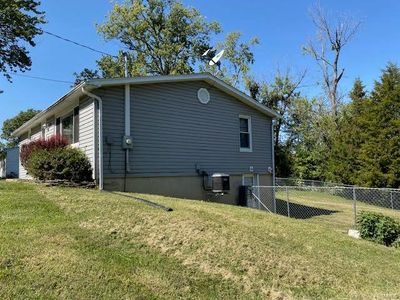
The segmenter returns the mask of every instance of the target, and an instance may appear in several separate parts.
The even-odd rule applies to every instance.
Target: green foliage
[[[367,94],[365,88],[360,79],[357,78],[349,95],[352,102],[341,107],[340,113],[337,119],[337,126],[336,130],[333,134],[331,151],[329,156],[328,171],[327,177],[329,181],[340,182],[347,184],[357,184],[360,173],[360,168],[359,153],[363,138],[362,120],[364,112],[368,103]]]
[[[357,218],[357,225],[360,232],[361,238],[368,239],[387,246],[391,246],[396,240],[400,239],[400,223],[392,218],[389,217],[382,214],[370,212],[361,212]]]
[[[298,78],[294,78],[288,70],[284,75],[278,70],[274,78],[271,83],[265,82],[261,82],[259,83],[254,80],[250,79],[247,82],[247,86],[253,98],[264,105],[275,110],[282,117],[274,121],[274,140],[275,154],[276,172],[277,176],[281,176],[286,177],[291,175],[292,169],[292,162],[291,152],[295,143],[293,137],[294,132],[291,127],[290,124],[292,116],[291,113],[291,108],[295,106],[295,101],[300,101],[301,97],[298,88],[305,75],[304,71]]]
[[[395,248],[399,248],[400,250],[400,235],[392,244],[393,247]]]
[[[29,174],[35,178],[41,180],[66,180],[74,182],[92,181],[92,171],[90,163],[85,154],[79,149],[68,147],[62,148],[49,150],[45,149],[36,149],[32,153],[27,161],[26,167]]]
[[[0,142],[0,160],[2,160],[6,158],[6,145],[5,147],[4,143]]]
[[[259,44],[259,40],[256,36],[246,42],[242,41],[242,33],[238,32],[232,32],[228,34],[223,42],[217,44],[216,48],[225,50],[221,66],[220,68],[216,65],[210,66],[206,63],[200,67],[200,70],[204,72],[209,72],[235,87],[240,87],[244,88],[249,81],[250,80],[249,75],[251,67],[254,64],[255,60],[253,52],[253,47]]]
[[[11,136],[12,132],[19,128],[21,126],[26,122],[32,118],[38,113],[41,111],[39,110],[29,109],[25,111],[22,111],[16,116],[12,118],[8,119],[3,122],[2,132],[0,136],[1,138],[6,140],[7,142],[7,147],[13,147],[17,145],[17,138]]]
[[[292,168],[294,177],[305,179],[309,179],[324,180],[326,175],[327,161],[329,153],[329,143],[331,139],[331,134],[333,126],[333,117],[326,108],[315,99],[311,101],[304,99],[298,99],[292,103],[289,113],[290,117],[288,121],[288,130],[291,134],[292,152],[292,159],[293,163]]]
[[[45,23],[43,13],[39,9],[40,2],[32,0],[0,0],[0,58],[0,72],[11,82],[11,77],[10,72],[21,71],[25,71],[30,69],[32,63],[25,45],[35,46],[34,37],[42,32],[38,27],[38,25]]]
[[[175,74],[184,74],[193,72],[194,63],[201,61],[203,52],[209,48],[209,42],[211,34],[220,32],[220,25],[215,22],[207,22],[197,9],[190,7],[185,7],[181,2],[174,0],[134,0],[115,4],[105,23],[97,26],[98,31],[106,41],[117,40],[123,44],[128,50],[129,60],[129,75],[158,74],[162,75]],[[123,77],[123,60],[120,52],[120,58],[104,57],[98,61],[103,77]]]
[[[330,180],[365,186],[382,187],[400,187],[400,151],[399,147],[400,141],[400,70],[395,64],[389,64],[382,73],[380,80],[376,82],[372,93],[368,97],[361,80],[357,79],[350,94],[352,102],[342,107],[336,131],[332,140],[332,147],[329,159],[329,172],[328,176]]]
[[[84,68],[80,73],[76,73],[76,71],[73,75],[75,76],[75,80],[74,85],[75,86],[82,82],[83,81],[85,81],[96,78],[100,78],[100,76],[98,70],[93,70],[86,68]]]
[[[400,85],[400,70],[395,64],[389,64],[382,73],[380,80],[375,83],[374,89],[371,94],[371,99],[367,102],[365,110],[362,115],[359,126],[362,131],[360,151],[358,159],[360,160],[359,182],[370,186],[385,187],[400,187]]]

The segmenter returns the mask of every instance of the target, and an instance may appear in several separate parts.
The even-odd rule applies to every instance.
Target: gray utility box
[[[217,193],[227,193],[230,189],[230,178],[228,174],[219,173],[215,173],[211,176],[212,178],[212,192]]]

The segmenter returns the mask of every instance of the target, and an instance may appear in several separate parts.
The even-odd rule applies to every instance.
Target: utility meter
[[[131,136],[125,136],[123,137],[122,148],[125,149],[129,149],[133,148],[133,140]]]

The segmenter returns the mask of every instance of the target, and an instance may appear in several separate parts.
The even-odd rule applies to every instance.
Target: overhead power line
[[[49,81],[61,83],[71,84],[73,83],[72,81],[68,81],[53,79],[41,77],[36,76],[32,76],[23,74],[19,74],[16,73],[12,75],[15,76],[13,75],[23,77],[34,79]]]
[[[66,42],[68,42],[84,48],[85,48],[94,52],[109,56],[116,58],[118,58],[118,56],[113,55],[103,51],[98,50],[94,48],[69,39],[50,32],[48,31],[43,30],[43,32],[47,34],[62,40]]]

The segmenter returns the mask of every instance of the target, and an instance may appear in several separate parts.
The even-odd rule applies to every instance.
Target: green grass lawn
[[[316,191],[298,188],[289,188],[289,207],[292,217],[301,218],[310,223],[314,223],[327,226],[342,232],[346,232],[349,228],[353,227],[354,222],[353,211],[353,201],[340,196],[333,195],[328,193],[329,189],[321,189],[321,191]],[[400,211],[368,204],[357,200],[356,205],[356,212],[365,211],[377,212],[400,220]],[[285,188],[277,188],[276,196],[280,201],[280,214],[287,215],[286,198],[286,192]],[[351,196],[353,191],[349,189],[345,192]],[[371,199],[378,203],[380,199]]]
[[[324,224],[292,219],[251,209],[218,204],[147,195],[139,196],[172,207],[174,211],[168,212],[150,207],[124,196],[93,190],[58,188],[48,188],[37,185],[0,181],[0,299],[52,299],[56,298],[69,299],[242,299],[324,299],[328,298],[345,299],[400,299],[400,251],[362,240],[356,240]]]

